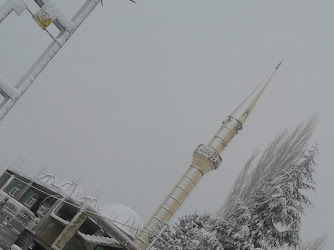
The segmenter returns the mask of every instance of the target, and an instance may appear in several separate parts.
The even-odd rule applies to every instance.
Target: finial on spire
[[[278,70],[282,63],[281,61],[275,68],[275,71]]]

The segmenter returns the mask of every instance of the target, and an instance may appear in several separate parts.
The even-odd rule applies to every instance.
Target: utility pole
[[[15,104],[52,59],[59,51],[91,12],[101,0],[88,0],[81,6],[73,17],[69,20],[62,15],[56,7],[50,1],[40,0],[34,0],[39,9],[36,13],[32,12],[24,0],[8,0],[4,5],[0,7],[0,24],[11,12],[15,12],[19,17],[24,11],[28,11],[32,16],[36,23],[52,38],[52,42],[50,44],[28,70],[23,74],[18,82],[14,83],[10,82],[2,76],[0,71],[0,95],[4,98],[0,103],[0,122],[4,117]],[[54,36],[48,31],[48,27],[53,24],[54,24],[59,31],[58,35]]]

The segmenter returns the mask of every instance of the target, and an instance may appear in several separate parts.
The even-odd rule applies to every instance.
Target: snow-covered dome
[[[100,210],[101,214],[107,218],[113,221],[115,225],[121,229],[121,230],[130,235],[134,238],[141,228],[142,230],[143,224],[140,218],[136,212],[132,209],[128,207],[118,203],[113,203],[115,204],[110,204],[102,206]]]

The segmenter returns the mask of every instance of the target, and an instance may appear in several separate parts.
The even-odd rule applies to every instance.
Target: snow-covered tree
[[[213,250],[220,250],[224,249],[218,239],[217,239],[214,231],[208,230],[212,221],[211,215],[207,214],[203,215],[191,214],[193,215],[187,215],[179,219],[179,222],[174,226],[173,231],[168,227],[162,236],[162,240],[158,240],[155,246],[158,249],[183,250],[198,250],[202,249]]]
[[[260,154],[252,155],[241,171],[224,205],[217,213],[209,215],[189,215],[180,219],[173,229],[165,232],[162,236],[163,241],[158,241],[157,249],[179,249],[188,250],[212,249],[216,250],[225,249],[276,249],[280,247],[290,247],[296,249],[300,244],[300,238],[301,216],[304,212],[304,208],[312,205],[305,193],[306,191],[315,189],[313,178],[315,163],[314,159],[318,149],[314,146],[310,147],[309,142],[317,120],[313,118],[307,122],[300,125],[292,132],[284,131]]]

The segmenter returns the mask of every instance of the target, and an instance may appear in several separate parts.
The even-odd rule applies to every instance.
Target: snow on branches
[[[224,205],[216,214],[190,215],[181,218],[172,230],[168,229],[162,236],[163,241],[158,241],[156,249],[187,250],[200,250],[205,249],[220,250],[239,249],[243,250],[276,249],[282,247],[298,248],[300,244],[300,238],[301,216],[304,212],[304,208],[312,205],[306,195],[306,191],[315,189],[313,178],[317,148],[309,146],[309,142],[316,123],[315,117],[300,125],[293,132],[285,131],[275,138],[271,144],[260,154],[252,155],[241,171]]]

